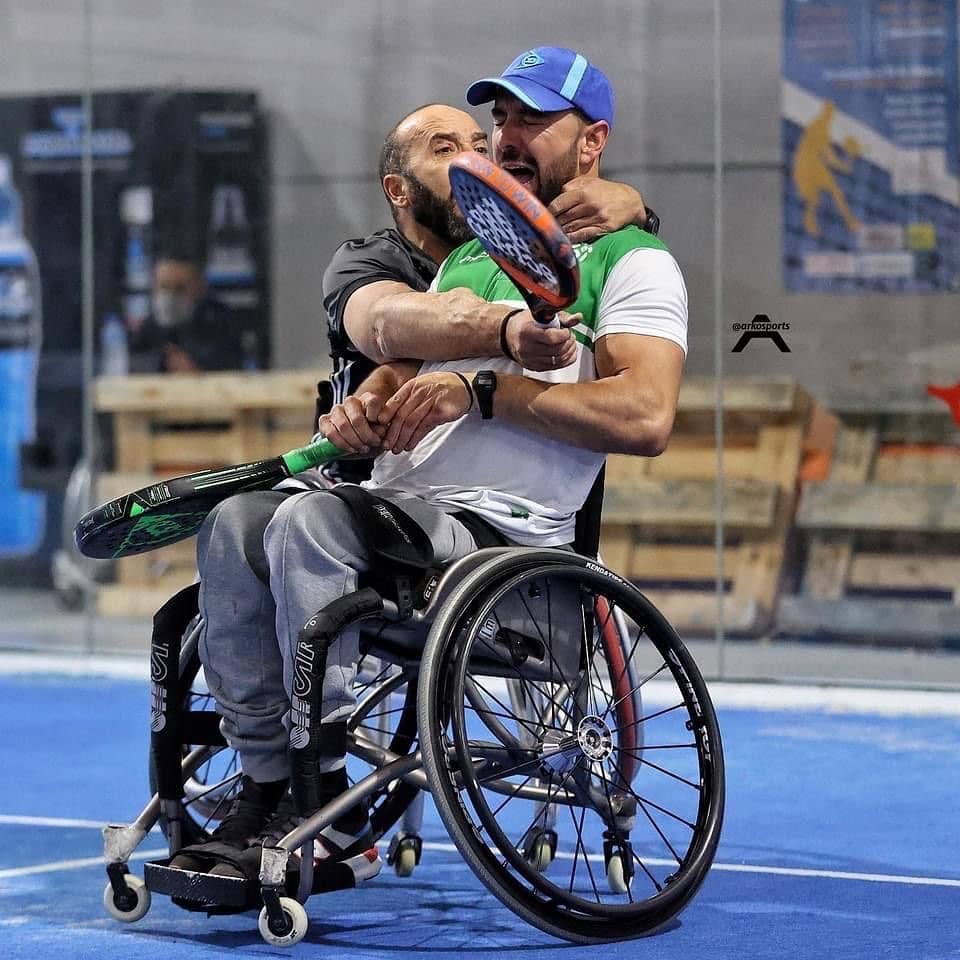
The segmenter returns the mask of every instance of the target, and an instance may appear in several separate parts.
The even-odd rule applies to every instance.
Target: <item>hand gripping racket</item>
[[[197,532],[211,509],[221,501],[240,492],[270,488],[282,480],[310,468],[332,461],[342,455],[342,451],[329,441],[323,439],[277,457],[224,468],[211,469],[152,484],[95,508],[82,517],[73,532],[80,553],[92,558],[109,559],[131,556],[188,538]]]
[[[466,152],[457,156],[450,164],[448,175],[454,197],[468,224],[488,254],[516,284],[536,319],[546,325],[550,325],[557,311],[574,303],[579,292],[579,268],[572,244],[548,209],[508,173],[477,152]]]

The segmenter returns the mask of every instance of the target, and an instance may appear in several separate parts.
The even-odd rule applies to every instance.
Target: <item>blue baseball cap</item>
[[[505,90],[533,109],[544,113],[578,108],[592,121],[604,120],[613,128],[615,101],[613,90],[605,74],[576,51],[558,47],[538,47],[522,53],[505,69],[500,77],[481,79],[470,85],[466,92],[466,101],[474,106],[494,100],[501,90]]]

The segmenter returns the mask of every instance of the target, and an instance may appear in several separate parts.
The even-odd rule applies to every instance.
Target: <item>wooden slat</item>
[[[644,589],[644,593],[681,635],[712,633],[718,624],[718,607],[716,595],[708,591],[665,591]],[[758,626],[757,610],[751,599],[743,597],[735,598],[727,594],[723,602],[723,623],[726,630],[736,633],[755,633]]]
[[[848,536],[839,541],[833,538],[829,544],[818,533],[811,538],[808,562],[803,581],[804,593],[824,599],[837,599],[843,595],[854,548],[853,536]],[[872,426],[845,426],[839,431],[830,472],[830,482],[855,483],[865,481],[870,475],[874,462],[877,445],[877,432]],[[808,485],[804,490],[801,510],[812,485]]]
[[[832,409],[845,425],[862,428],[867,427],[875,431],[880,442],[909,443],[948,443],[956,441],[958,429],[945,405],[937,400],[896,409],[885,408],[882,403],[864,406],[841,405]]]
[[[629,487],[608,486],[605,493],[603,516],[607,524],[625,523],[669,529],[714,527],[716,519],[714,482],[710,480],[659,480],[645,479],[637,481]],[[778,490],[772,483],[750,479],[730,479],[724,485],[724,520],[731,528],[748,529],[763,529],[772,526],[776,509]]]
[[[756,605],[758,617],[766,624],[772,618],[780,585],[786,542],[795,509],[797,479],[802,455],[805,424],[799,422],[787,425],[768,426],[761,429],[757,449],[758,465],[764,474],[779,485],[779,496],[776,502],[772,531],[763,537],[747,537],[740,546],[734,581],[733,597],[746,601],[747,597]]]
[[[725,411],[737,411],[743,413],[756,413],[769,418],[777,414],[790,413],[800,414],[807,410],[810,404],[810,397],[793,378],[762,378],[742,377],[725,379],[723,385],[723,403]],[[716,396],[715,378],[691,376],[684,378],[679,394],[678,413],[697,412],[714,413]]]
[[[950,447],[931,445],[896,445],[888,444],[879,448],[872,478],[877,483],[916,483],[920,484],[957,482],[960,477],[960,447]]]
[[[244,462],[249,459],[256,459],[247,456],[244,435],[240,430],[223,431],[197,430],[162,433],[154,435],[150,462],[142,465],[151,468],[175,464],[179,473],[191,472],[213,466],[225,466]]]
[[[159,479],[168,479],[164,476],[145,472],[134,472],[115,472],[101,473],[97,475],[95,487],[97,503],[103,503],[148,485]]]
[[[844,426],[840,432],[834,452],[830,476],[830,482],[853,483],[865,480],[870,476],[876,453],[878,441],[877,431],[872,426],[858,427]]]
[[[601,528],[600,551],[600,557],[604,565],[624,577],[629,577],[629,573],[634,545],[632,530],[629,526],[605,526]]]
[[[960,641],[960,606],[932,601],[912,601],[908,603],[898,600],[860,599],[823,600],[804,596],[783,596],[778,607],[777,629],[779,633],[806,635],[822,634],[863,639],[869,642],[885,639],[901,643],[929,642],[938,643]]]
[[[114,448],[115,468],[120,471],[128,471],[141,470],[150,465],[152,454],[152,438],[148,422],[140,414],[120,413],[114,417]]]
[[[845,537],[839,540],[816,536],[810,539],[803,580],[803,592],[809,596],[826,600],[840,599],[844,594],[852,558],[852,546],[849,538]]]
[[[697,580],[710,581],[716,578],[718,567],[716,550],[711,546],[704,546],[680,544],[637,544],[632,553],[628,577],[638,580],[646,578],[684,580],[693,581]],[[728,564],[735,553],[735,548],[728,548],[725,552]]]
[[[95,408],[102,411],[188,410],[229,409],[302,409],[308,420],[316,391],[317,375],[311,372],[272,371],[245,373],[210,373],[195,375],[133,375],[126,377],[101,377],[95,383]]]
[[[797,518],[798,525],[807,529],[842,530],[912,531],[946,533],[960,533],[960,484],[941,484],[924,486],[892,484],[846,484],[827,482],[808,485],[804,492]]]
[[[707,446],[701,445],[697,448],[676,449],[672,443],[666,453],[650,461],[649,475],[658,478],[674,477],[679,478],[710,478],[715,476],[717,461],[716,452],[712,444]],[[728,477],[742,478],[764,476],[757,468],[755,446],[736,448],[725,447],[723,458],[724,474]]]
[[[960,556],[949,556],[925,554],[885,553],[864,553],[856,554],[852,562],[848,582],[851,587],[885,587],[921,590],[930,589],[953,590],[956,601],[960,601]]]
[[[151,617],[174,593],[193,582],[195,578],[181,573],[164,576],[150,585],[132,589],[121,584],[100,585],[97,595],[97,609],[99,614],[106,616]]]

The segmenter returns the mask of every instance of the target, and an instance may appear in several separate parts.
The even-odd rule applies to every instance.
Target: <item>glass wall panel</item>
[[[40,5],[6,4],[0,16],[4,52],[0,60],[0,505],[0,606],[4,614],[0,628],[0,647],[17,647],[61,643],[60,608],[51,589],[53,558],[62,543],[63,490],[82,449],[83,334],[82,229],[83,200],[82,171],[86,131],[84,94],[89,69],[83,4],[54,2]],[[83,633],[82,617],[75,613],[69,620],[74,645]],[[74,607],[83,597],[75,591],[69,598]]]
[[[24,615],[3,642],[133,648],[146,645],[146,621],[159,602],[195,576],[194,541],[118,562],[86,562],[71,547],[71,528],[85,508],[150,480],[287,450],[312,432],[314,383],[330,371],[320,277],[339,244],[391,224],[376,169],[384,134],[408,111],[436,100],[460,106],[469,81],[498,73],[519,53],[545,43],[579,48],[607,71],[617,91],[617,120],[601,166],[603,176],[637,186],[662,220],[661,238],[682,268],[689,298],[688,354],[677,420],[669,449],[656,460],[611,459],[602,549],[607,565],[641,584],[697,652],[708,673],[725,676],[955,682],[956,610],[956,436],[958,223],[956,5],[927,3],[916,31],[884,9],[856,19],[852,3],[598,2],[585,7],[495,1],[481,9],[426,0],[401,4],[370,0],[321,10],[304,0],[250,6],[224,2],[167,5],[89,0],[84,4],[7,5],[5,28],[17,40],[0,67],[0,184],[4,239],[5,464],[0,560],[5,600]],[[89,327],[90,415],[84,417],[84,312]],[[83,151],[87,148],[91,215],[83,221]],[[489,109],[467,108],[488,128]],[[91,255],[84,275],[84,226]]]

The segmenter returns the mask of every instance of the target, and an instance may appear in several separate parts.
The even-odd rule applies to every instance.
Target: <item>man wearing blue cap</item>
[[[560,195],[566,183],[578,175],[591,173],[579,170],[575,144],[568,137],[578,126],[595,125],[593,136],[605,140],[614,124],[615,103],[613,91],[605,75],[580,54],[564,48],[542,47],[523,53],[510,64],[500,77],[477,80],[467,89],[466,99],[472,106],[494,101],[493,119],[502,147],[497,161],[547,205]],[[518,139],[511,135],[502,136],[509,114],[536,135]],[[555,146],[564,143],[569,144],[566,154],[557,155]]]

